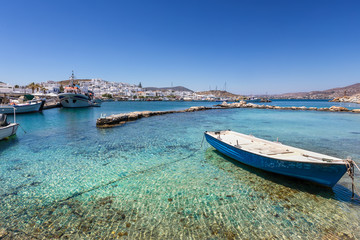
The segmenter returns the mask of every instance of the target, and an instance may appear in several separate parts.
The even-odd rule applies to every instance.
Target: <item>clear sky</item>
[[[113,0],[0,0],[0,81],[12,84],[24,85],[34,81],[38,82],[68,79],[73,69],[77,78],[101,78],[105,80],[137,84],[141,82],[143,86],[161,87],[182,85],[196,91],[213,89],[217,88],[223,91],[225,83],[228,91],[240,94],[267,94],[316,90],[321,90],[348,85],[360,82],[360,1],[342,0],[337,1],[327,0],[235,0]]]

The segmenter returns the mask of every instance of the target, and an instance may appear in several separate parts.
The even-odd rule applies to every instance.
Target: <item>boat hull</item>
[[[248,103],[260,103],[261,101],[261,99],[257,98],[253,99],[245,100],[247,104]]]
[[[38,112],[42,106],[43,104],[43,102],[39,102],[35,103],[28,104],[14,105],[10,105],[0,106],[0,114],[13,114],[14,112],[14,107],[16,108],[16,112],[17,114],[21,113],[25,113]]]
[[[206,140],[217,150],[227,156],[244,164],[267,171],[304,180],[314,182],[323,186],[332,187],[337,183],[347,170],[346,166],[343,164],[321,163],[298,162],[282,160],[266,157],[242,150],[223,142],[216,138],[205,133]]]
[[[64,93],[63,94],[59,94],[59,97],[61,105],[66,108],[78,108],[89,107],[93,105],[92,101],[86,96],[82,94]]]
[[[5,138],[13,135],[17,133],[16,132],[18,128],[19,125],[16,123],[13,123],[9,124],[10,125],[4,127],[0,127],[0,140],[4,139]]]

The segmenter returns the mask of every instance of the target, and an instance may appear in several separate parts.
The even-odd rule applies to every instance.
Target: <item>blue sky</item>
[[[33,82],[68,79],[73,69],[77,78],[102,78],[106,80],[160,87],[181,85],[197,91],[217,88],[223,91],[225,83],[228,91],[240,94],[267,94],[316,90],[321,90],[348,85],[360,82],[360,1],[341,0],[337,1],[326,0],[263,0],[234,1],[216,0],[119,0],[115,1],[69,0],[0,0],[0,81],[23,85]]]

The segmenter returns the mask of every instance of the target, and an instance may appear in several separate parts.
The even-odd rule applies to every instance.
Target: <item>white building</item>
[[[14,89],[15,88],[11,85],[7,84],[3,82],[0,82],[0,93],[13,93]]]
[[[54,81],[49,81],[41,83],[42,84],[40,85],[46,89],[45,92],[48,93],[59,93],[60,91],[60,84]]]

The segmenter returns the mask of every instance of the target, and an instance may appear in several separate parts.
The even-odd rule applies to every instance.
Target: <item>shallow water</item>
[[[348,113],[289,111],[278,111],[263,109],[231,109],[166,115],[140,119],[115,128],[99,129],[95,127],[96,118],[102,113],[112,113],[145,110],[172,110],[213,103],[112,102],[103,104],[102,108],[76,109],[51,109],[39,114],[17,115],[17,120],[28,133],[24,134],[20,128],[17,135],[0,143],[0,229],[7,229],[5,238],[96,238],[165,239],[193,238],[197,239],[276,238],[282,239],[307,238],[360,238],[360,200],[351,200],[351,182],[347,176],[343,177],[333,189],[324,188],[255,169],[235,162],[218,152],[203,141],[203,132],[209,130],[230,129],[270,140],[278,140],[286,144],[342,158],[351,157],[359,164],[360,154],[360,115]],[[360,174],[356,172],[356,185],[360,186]]]
[[[261,104],[277,106],[286,107],[293,107],[291,106],[300,107],[304,106],[308,107],[328,108],[332,106],[337,106],[344,107],[350,109],[360,108],[360,104],[355,103],[337,102],[329,102],[329,100],[300,100],[302,99],[296,100],[276,99],[275,99],[271,101],[273,102],[267,103],[261,103]]]

